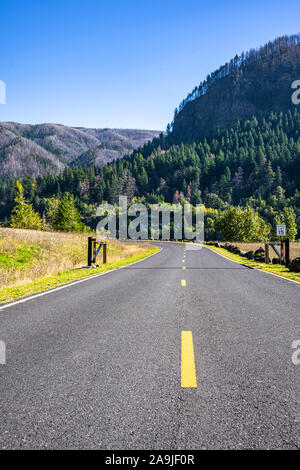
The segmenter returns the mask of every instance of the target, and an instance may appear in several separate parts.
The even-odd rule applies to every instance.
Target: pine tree
[[[269,189],[271,189],[273,185],[274,181],[274,175],[275,177],[273,170],[272,171],[272,166],[270,160],[267,163],[265,170],[265,179],[266,187]]]
[[[275,179],[275,184],[276,188],[278,186],[282,186],[282,174],[280,166],[278,166],[276,170]]]
[[[75,201],[73,196],[69,193],[65,193],[57,209],[53,222],[53,228],[60,231],[71,232],[81,232],[85,230],[85,226],[81,221],[81,216],[78,210],[75,205]]]
[[[15,228],[22,228],[29,229],[40,230],[44,229],[44,224],[41,218],[37,212],[35,212],[31,204],[27,203],[24,196],[24,190],[22,184],[18,181],[16,181],[16,185],[18,193],[15,199],[16,204],[12,211],[12,215],[10,223],[10,227]]]

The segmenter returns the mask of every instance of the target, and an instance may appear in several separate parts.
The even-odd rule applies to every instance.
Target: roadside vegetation
[[[300,283],[300,272],[291,272],[287,266],[279,264],[267,264],[263,262],[254,260],[248,259],[243,256],[230,252],[227,249],[220,246],[216,247],[213,243],[209,243],[205,245],[210,249],[232,260],[247,266],[258,269],[287,278],[288,279],[296,281]],[[240,249],[244,251],[252,251],[255,249],[259,249],[263,244],[249,243],[232,243]],[[291,249],[293,253],[293,256],[299,257],[300,251],[300,243],[291,243]]]
[[[98,254],[100,268],[80,269],[87,264],[87,233],[68,233],[6,228],[0,228],[0,302],[16,299],[24,295],[43,290],[94,274],[116,268],[143,258],[159,250],[155,247],[146,244],[130,243],[123,243],[113,240],[108,240],[107,263],[102,265],[102,254]]]
[[[241,250],[247,252],[253,251],[254,252],[260,249],[260,248],[264,248],[264,243],[251,243],[233,242],[232,244]],[[290,258],[292,259],[300,257],[300,242],[294,242],[290,243]],[[270,255],[271,257],[275,257],[277,256],[275,252],[270,248]],[[279,249],[279,247],[276,248]]]

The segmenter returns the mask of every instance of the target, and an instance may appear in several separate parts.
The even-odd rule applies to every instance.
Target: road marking
[[[188,388],[193,388],[197,387],[196,371],[195,366],[194,353],[192,333],[191,331],[182,331],[181,334],[181,387]]]
[[[182,279],[184,280],[181,280],[181,285],[182,287],[186,286],[186,280]]]
[[[183,258],[182,262],[184,263],[185,261]]]
[[[184,266],[183,265],[182,270],[186,270],[186,267]]]

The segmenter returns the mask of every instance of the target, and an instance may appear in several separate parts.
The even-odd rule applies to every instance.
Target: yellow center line
[[[197,387],[196,370],[195,366],[194,353],[192,333],[191,331],[182,331],[181,334],[181,387],[189,388],[193,388]]]
[[[182,287],[186,286],[186,280],[182,279],[181,282],[181,286],[184,286]]]
[[[183,265],[182,270],[186,270],[186,267],[184,266]]]
[[[183,258],[182,262],[184,263],[185,261]]]

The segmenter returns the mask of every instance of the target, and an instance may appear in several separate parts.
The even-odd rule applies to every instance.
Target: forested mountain
[[[131,156],[106,165],[87,169],[81,167],[67,168],[57,176],[49,174],[34,180],[30,178],[23,180],[27,198],[33,202],[36,209],[43,213],[43,199],[52,196],[59,198],[64,192],[71,192],[75,196],[82,211],[87,213],[104,200],[117,204],[119,194],[127,195],[131,200],[134,196],[143,197],[147,201],[153,203],[161,201],[174,202],[189,201],[194,204],[203,202],[209,207],[221,210],[226,204],[241,205],[251,204],[266,218],[289,204],[296,210],[300,224],[300,177],[299,173],[300,161],[300,113],[296,110],[285,113],[271,113],[260,121],[255,118],[241,122],[228,129],[217,131],[214,136],[201,141],[171,146],[166,149],[149,145],[146,146],[144,154],[137,152]],[[8,216],[9,206],[13,199],[14,185],[12,180],[3,180],[1,185],[2,217]],[[162,145],[167,142],[162,138]]]
[[[175,110],[173,122],[168,127],[180,139],[189,137],[193,138],[203,136],[219,127],[225,127],[238,120],[250,119],[253,114],[259,117],[270,111],[286,111],[293,106],[291,99],[292,91],[291,86],[292,82],[300,77],[300,34],[281,37],[265,45],[257,50],[253,49],[234,58],[212,73],[181,102]]]
[[[120,158],[138,148],[148,141],[159,135],[159,131],[153,131],[129,129],[98,129],[76,128],[55,124],[30,125],[11,122],[1,122],[0,127],[0,176],[8,176],[19,177],[28,174],[35,176],[49,172],[56,174],[66,166],[76,161],[88,165],[97,165],[102,162],[106,162]],[[87,158],[86,153],[91,150],[91,155]]]
[[[300,107],[292,103],[291,83],[300,78],[299,47],[299,36],[279,38],[258,51],[251,51],[222,68],[207,81],[205,90],[199,89],[200,97],[195,94],[182,104],[167,135],[160,134],[130,155],[108,163],[101,163],[103,145],[112,152],[118,151],[118,139],[108,138],[106,142],[82,152],[82,146],[77,157],[69,161],[74,164],[56,175],[50,172],[35,179],[29,176],[22,180],[26,197],[40,214],[47,214],[49,199],[54,203],[62,198],[64,193],[73,193],[77,207],[84,218],[84,222],[94,227],[96,206],[104,201],[117,205],[119,194],[127,195],[130,201],[137,199],[149,203],[167,202],[172,203],[189,202],[193,204],[204,203],[206,207],[221,212],[230,205],[254,208],[263,219],[274,227],[275,221],[283,220],[284,209],[290,208],[289,216],[297,218],[298,239],[300,235]],[[6,224],[9,219],[15,193],[15,180],[7,177],[2,179],[0,187],[0,217]],[[219,236],[213,227],[208,236],[212,238]],[[33,135],[37,146],[42,144],[41,138]],[[85,130],[82,135],[93,135]],[[209,118],[205,117],[205,105],[207,110]],[[223,105],[218,104],[218,95]]]

